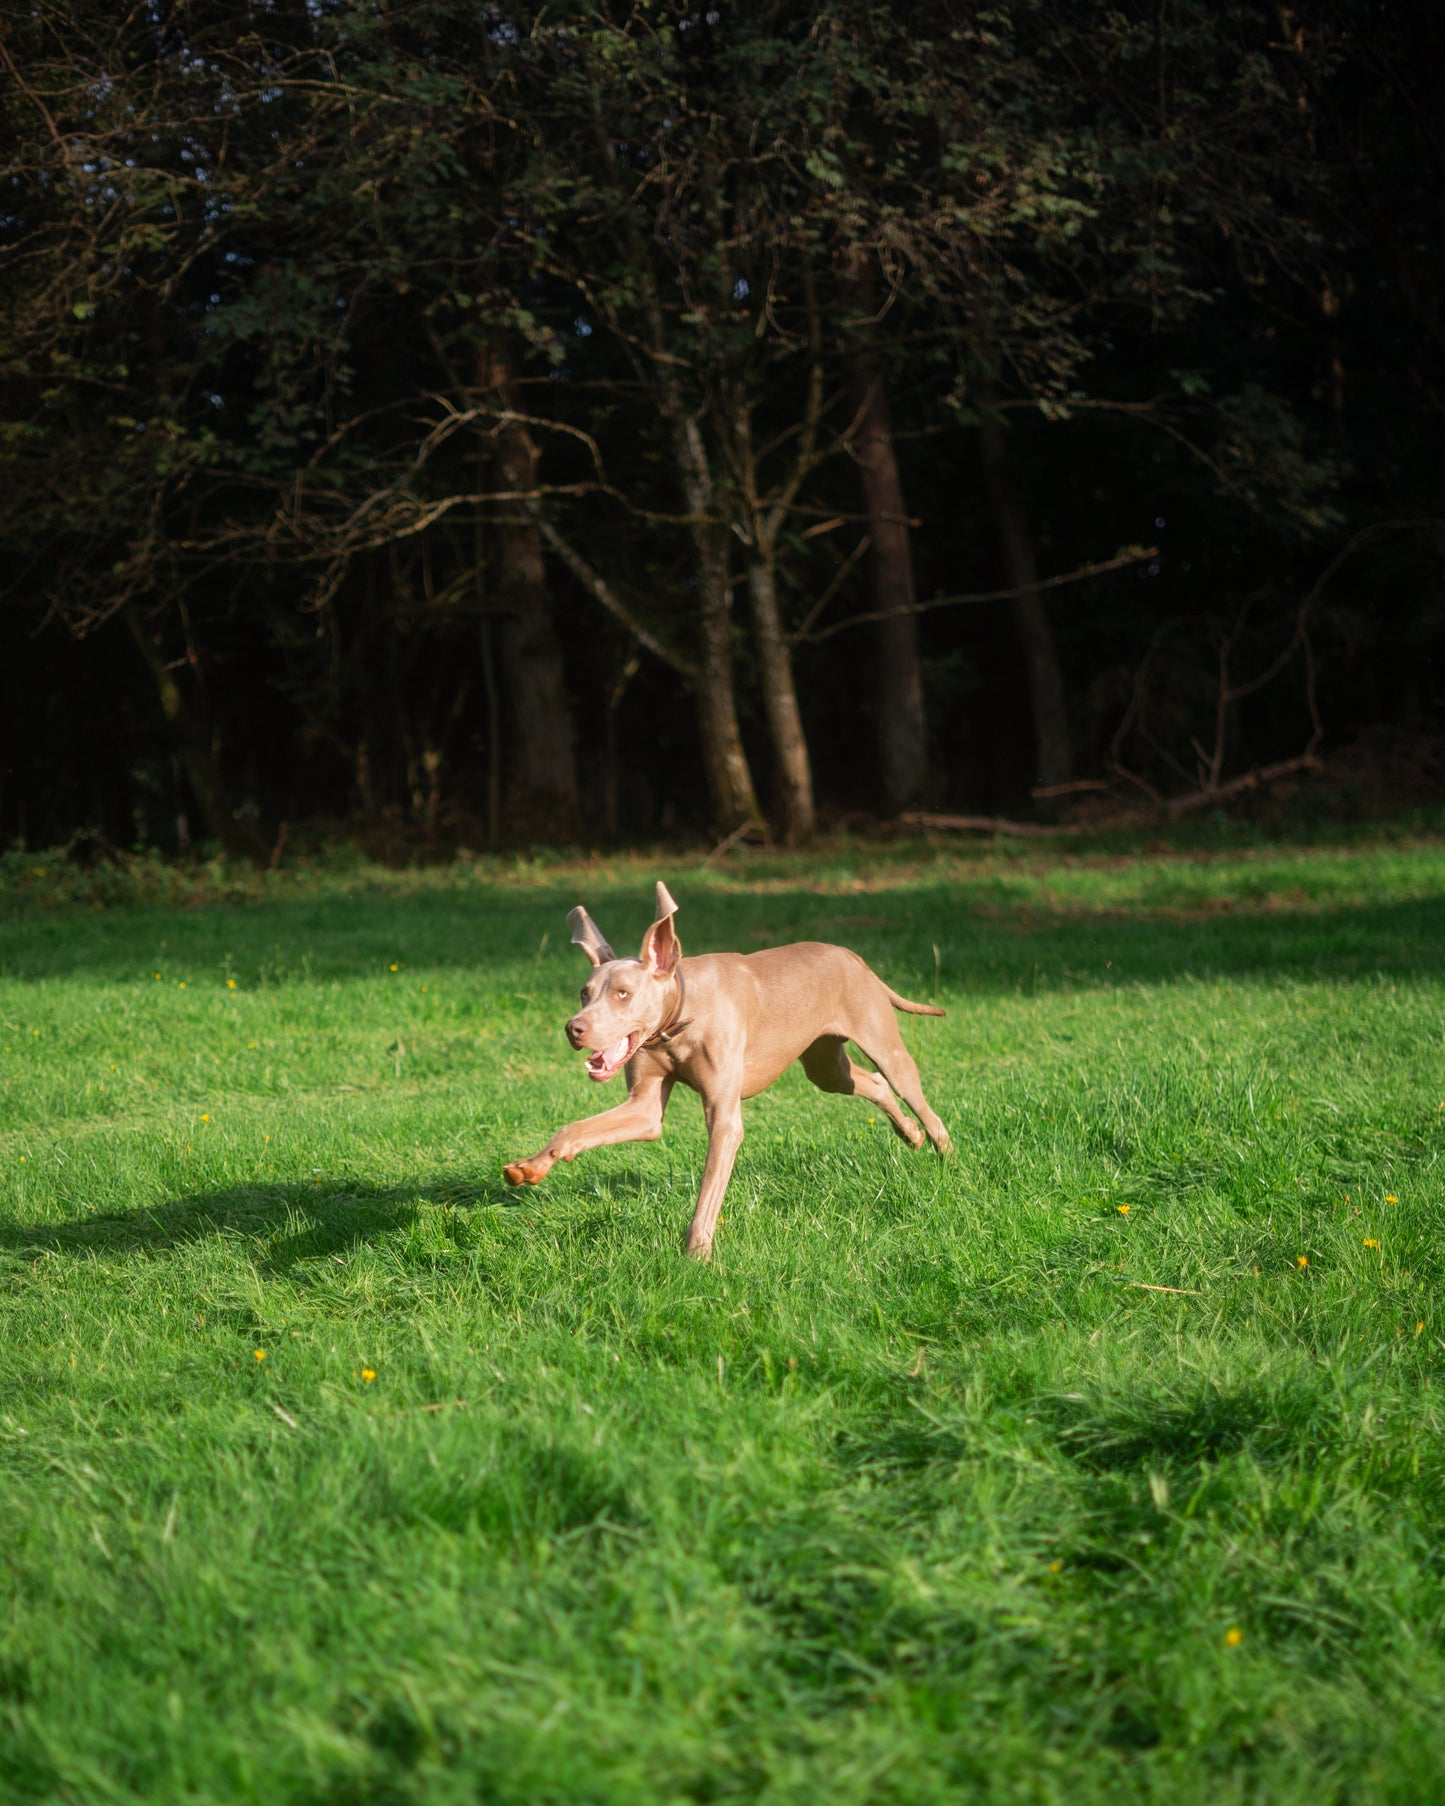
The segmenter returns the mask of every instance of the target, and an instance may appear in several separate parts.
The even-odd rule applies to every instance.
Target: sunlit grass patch
[[[1131,863],[913,851],[907,859],[754,860],[724,872],[668,868],[689,951],[814,935],[848,941],[907,993],[941,997],[948,1018],[905,1025],[956,1155],[912,1154],[865,1105],[819,1095],[795,1072],[755,1103],[710,1269],[679,1257],[706,1145],[695,1099],[676,1097],[663,1143],[588,1155],[522,1195],[501,1184],[500,1166],[595,1104],[559,1034],[577,979],[563,924],[584,867],[328,877],[200,909],[23,912],[0,929],[0,1510],[8,1592],[0,1632],[0,1788],[15,1799],[804,1800],[1430,1799],[1443,1725],[1440,1427],[1445,854],[1420,846]],[[585,867],[587,904],[620,940],[645,925],[651,872],[624,861]]]

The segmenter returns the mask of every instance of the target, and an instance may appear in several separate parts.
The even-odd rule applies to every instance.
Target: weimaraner
[[[741,1103],[770,1086],[795,1059],[820,1090],[864,1097],[883,1111],[899,1134],[917,1149],[927,1135],[942,1155],[951,1151],[950,1134],[924,1098],[916,1064],[901,1040],[893,1011],[942,1017],[944,1010],[903,999],[879,979],[858,955],[842,947],[808,941],[743,955],[725,952],[684,958],[672,919],[677,906],[661,882],[657,884],[657,918],[645,934],[638,959],[618,958],[581,905],[568,914],[573,942],[581,946],[594,968],[565,1031],[573,1049],[591,1051],[585,1067],[591,1079],[605,1083],[626,1067],[629,1095],[618,1107],[559,1129],[539,1153],[506,1166],[504,1176],[512,1184],[539,1184],[554,1164],[592,1148],[660,1138],[667,1101],[678,1079],[701,1094],[709,1140],[702,1186],[687,1238],[687,1251],[706,1260],[743,1133]],[[876,1073],[856,1065],[845,1051],[850,1039],[877,1065]],[[898,1107],[895,1090],[919,1118],[916,1124]]]

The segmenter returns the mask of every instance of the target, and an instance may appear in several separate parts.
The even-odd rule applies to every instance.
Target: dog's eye
[[[583,1004],[586,1004],[588,1000],[588,990],[584,987],[580,993],[580,999]]]
[[[615,995],[618,1000],[624,1000],[629,997],[630,993],[626,988],[620,988],[616,990]]]

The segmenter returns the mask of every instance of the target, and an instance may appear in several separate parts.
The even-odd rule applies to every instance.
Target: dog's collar
[[[683,1024],[681,1019],[685,1001],[685,990],[683,977],[680,966],[676,975],[677,995],[672,1013],[667,1022],[654,1031],[640,1046],[646,1048],[665,1043],[672,1038]]]

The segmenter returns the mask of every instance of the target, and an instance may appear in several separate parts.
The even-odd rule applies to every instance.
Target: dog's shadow
[[[469,1175],[418,1185],[377,1186],[336,1180],[313,1184],[304,1180],[234,1185],[123,1211],[99,1212],[66,1223],[0,1222],[0,1249],[28,1261],[58,1254],[107,1258],[164,1257],[214,1239],[244,1244],[257,1270],[274,1275],[330,1255],[342,1256],[416,1224],[426,1206],[478,1207],[515,1205],[520,1195],[498,1179]]]

